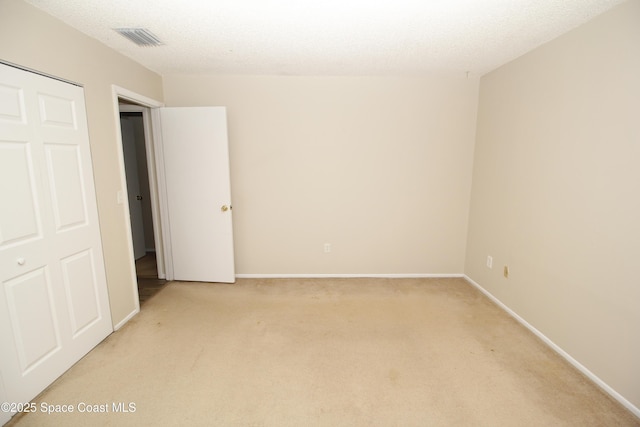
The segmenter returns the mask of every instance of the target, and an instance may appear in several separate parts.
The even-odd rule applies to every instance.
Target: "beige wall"
[[[376,77],[224,77],[189,75],[163,76],[166,106],[227,105],[230,146],[231,173],[237,274],[443,274],[463,272],[477,99],[478,79],[462,76],[411,78]],[[332,243],[332,253],[323,254],[323,243]]]
[[[567,34],[482,77],[481,83],[466,266],[466,274],[503,302],[633,404],[640,408],[640,158],[640,1],[635,0],[622,5]],[[511,274],[508,280],[502,277],[503,265],[509,265]],[[494,257],[494,269],[485,266],[487,254]]]
[[[20,0],[0,0],[0,59],[79,83],[84,86],[94,171],[112,317],[114,324],[119,323],[135,309],[134,284],[130,272],[131,264],[128,251],[124,207],[117,204],[116,194],[119,189],[127,187],[120,180],[116,131],[119,125],[115,120],[111,85],[115,84],[154,99],[162,101],[161,77],[127,58]]]

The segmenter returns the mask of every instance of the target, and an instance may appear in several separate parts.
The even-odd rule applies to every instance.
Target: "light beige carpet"
[[[27,414],[9,424],[19,426],[385,426],[633,426],[639,421],[462,279],[405,279],[273,280],[240,280],[235,284],[170,283],[146,304],[140,314],[97,347],[34,401],[38,404],[72,404],[76,410],[73,414]],[[135,404],[135,412],[113,413],[113,403]],[[78,413],[86,404],[109,408],[109,413]]]

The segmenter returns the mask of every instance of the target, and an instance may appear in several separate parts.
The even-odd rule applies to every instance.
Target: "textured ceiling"
[[[311,75],[355,75],[414,74],[434,72],[467,72],[483,74],[566,32],[618,4],[624,0],[279,0],[25,0],[160,74],[190,73]],[[112,30],[121,27],[146,27],[166,44],[159,47],[139,47]]]

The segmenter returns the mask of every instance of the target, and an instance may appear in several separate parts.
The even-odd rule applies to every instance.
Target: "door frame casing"
[[[126,108],[142,112],[145,132],[145,148],[147,155],[147,160],[153,163],[148,165],[154,233],[158,263],[159,277],[171,280],[172,276],[170,265],[168,227],[168,219],[164,194],[163,159],[159,139],[159,115],[157,109],[165,105],[161,102],[116,85],[112,85],[112,96],[114,116],[114,125],[119,127],[121,106],[120,100],[125,100],[136,104]],[[114,330],[118,330],[140,311],[131,225],[128,219],[130,215],[126,182],[126,176],[122,138],[120,129],[116,129],[116,136],[119,174],[121,198],[124,212],[127,218],[125,222],[128,256],[130,260],[129,271],[132,285],[131,294],[134,301],[134,310],[114,326]],[[164,277],[160,277],[160,272],[164,273]]]

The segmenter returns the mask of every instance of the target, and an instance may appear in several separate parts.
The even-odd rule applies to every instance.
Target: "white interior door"
[[[0,64],[0,379],[4,385],[5,398],[10,402],[28,402],[102,340],[112,331],[96,204],[85,112],[84,95],[82,88]]]
[[[3,380],[1,376],[1,370],[0,372],[0,404],[1,404],[5,402],[9,402],[9,400],[5,390]],[[11,411],[0,410],[0,425],[3,425],[9,421],[12,415]]]
[[[160,108],[164,171],[169,227],[170,250],[168,256],[172,265],[173,279],[180,280],[234,283],[235,279],[228,146],[226,119],[226,109],[222,107],[191,107],[187,108]]]
[[[139,180],[138,163],[136,151],[135,132],[133,122],[126,117],[121,116],[121,134],[122,138],[126,177],[127,188],[130,216],[134,254],[136,260],[146,255],[146,250],[144,228],[141,190]]]

